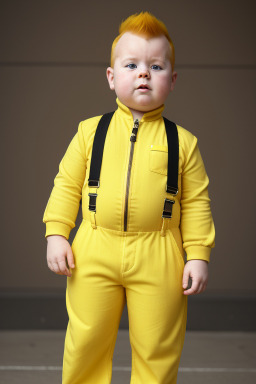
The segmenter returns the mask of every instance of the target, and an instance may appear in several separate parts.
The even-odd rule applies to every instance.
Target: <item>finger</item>
[[[71,247],[67,252],[67,261],[69,268],[73,268],[71,269],[75,268],[74,259],[73,253]]]
[[[184,267],[183,277],[183,281],[182,285],[183,283],[183,288],[186,289],[188,285],[189,277],[189,270],[186,270]]]
[[[194,279],[194,281],[192,278],[192,285],[190,289],[184,291],[184,294],[189,295],[196,294],[194,293],[198,290],[199,286],[199,281],[198,281]]]
[[[57,262],[52,262],[51,265],[52,266],[51,270],[55,273],[57,273],[57,274],[61,272],[59,268],[59,266]]]
[[[62,260],[58,262],[60,272],[64,275],[71,276],[71,272],[69,271],[67,267],[66,262],[65,260]]]
[[[62,271],[56,272],[56,271],[52,269],[52,271],[58,275],[62,275],[61,276],[65,275]]]
[[[193,295],[194,294],[194,290],[193,292],[192,288],[186,290],[182,293],[185,295]]]
[[[202,292],[203,290],[203,288],[204,284],[202,283],[200,283],[198,288],[195,292],[195,294],[198,294]]]

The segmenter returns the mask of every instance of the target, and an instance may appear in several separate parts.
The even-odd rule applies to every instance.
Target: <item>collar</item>
[[[162,105],[156,109],[153,110],[145,113],[144,114],[140,121],[140,122],[147,121],[153,121],[158,119],[162,117],[162,113],[164,109],[164,105]],[[131,119],[133,122],[133,117],[131,112],[129,108],[122,103],[121,102],[118,98],[116,98],[116,102],[118,106],[117,113],[124,117]]]

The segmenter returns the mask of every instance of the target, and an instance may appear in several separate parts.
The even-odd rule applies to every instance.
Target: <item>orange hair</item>
[[[111,55],[111,67],[113,67],[115,58],[114,55],[115,48],[117,43],[123,34],[127,32],[130,32],[140,36],[144,36],[148,38],[151,38],[163,35],[166,37],[169,42],[171,50],[170,60],[171,62],[172,70],[174,69],[175,59],[175,55],[174,46],[167,29],[164,23],[148,12],[142,12],[139,14],[135,14],[130,16],[122,22],[119,28],[119,35],[115,39],[112,44]]]

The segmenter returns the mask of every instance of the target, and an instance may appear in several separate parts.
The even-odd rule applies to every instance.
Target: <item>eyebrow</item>
[[[149,62],[150,61],[159,61],[163,63],[164,63],[167,58],[168,61],[168,57],[160,57],[157,56],[150,58]],[[134,61],[139,60],[138,57],[132,56],[128,56],[123,58],[122,57],[121,62],[128,61]]]
[[[159,61],[163,63],[165,62],[166,57],[161,57],[155,56],[157,57],[153,57],[149,60],[154,61]]]
[[[126,60],[130,61],[134,61],[139,59],[133,56],[128,56],[123,58],[122,57],[122,61],[126,61]]]

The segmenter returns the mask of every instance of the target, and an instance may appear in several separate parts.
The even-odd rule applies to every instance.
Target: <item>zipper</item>
[[[128,209],[128,202],[130,183],[130,179],[132,163],[134,151],[134,146],[136,141],[139,124],[139,120],[137,118],[134,122],[134,127],[133,125],[132,133],[130,139],[131,143],[129,161],[127,174],[126,193],[125,200],[124,219],[124,231],[127,231],[127,227]]]

